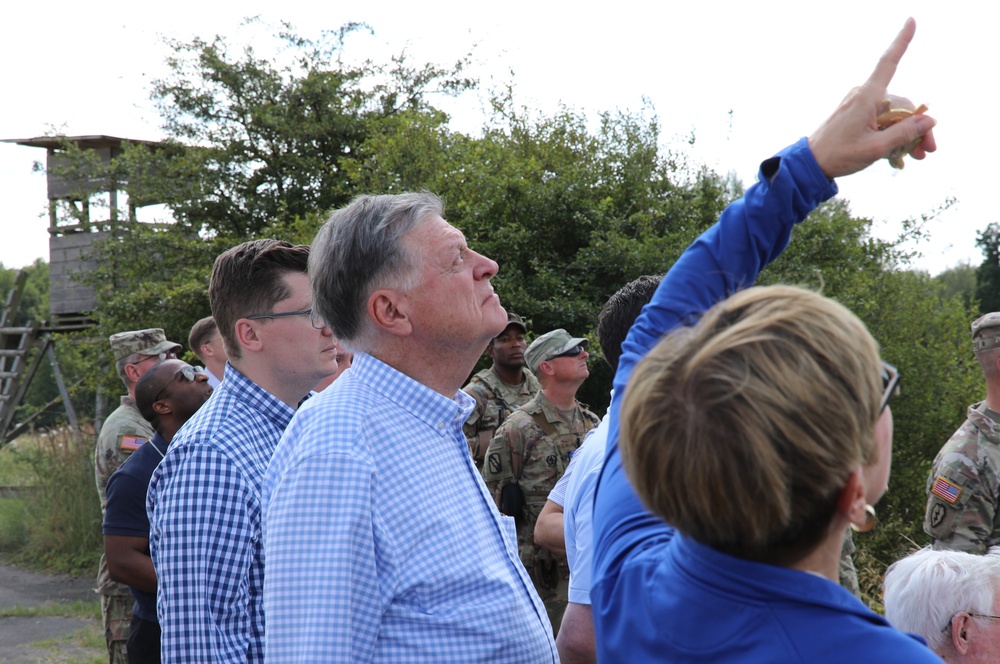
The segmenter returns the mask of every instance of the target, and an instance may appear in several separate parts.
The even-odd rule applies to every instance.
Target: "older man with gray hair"
[[[921,635],[933,650],[947,662],[967,664],[983,664],[995,662],[1000,654],[1000,547],[993,547],[985,556],[948,550],[922,549],[894,563],[886,572],[884,601],[886,618],[898,629]]]
[[[519,558],[513,520],[500,515],[479,476],[461,429],[475,402],[459,389],[488,343],[507,326],[507,315],[490,283],[498,264],[468,248],[463,234],[444,220],[442,203],[430,193],[362,197],[332,214],[313,242],[309,267],[314,311],[355,355],[352,370],[300,408],[279,444],[262,486],[266,567],[264,595],[267,632],[266,662],[555,662],[557,657],[548,617]]]

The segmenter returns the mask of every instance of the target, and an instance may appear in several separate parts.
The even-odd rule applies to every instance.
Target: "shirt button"
[[[443,422],[438,422],[437,425],[438,429],[443,429],[445,425],[444,424]]]

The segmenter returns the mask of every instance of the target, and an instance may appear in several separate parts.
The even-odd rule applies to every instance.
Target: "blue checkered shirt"
[[[150,548],[158,579],[157,612],[162,631],[161,652],[163,663],[251,663],[263,661],[264,619],[262,608],[263,572],[260,519],[260,485],[278,440],[295,411],[227,364],[226,377],[207,402],[176,434],[166,456],[153,474],[147,496],[147,512],[151,523]]]
[[[351,368],[329,388],[300,408],[278,446],[263,485],[265,550],[267,563],[264,597],[267,624],[266,662],[527,663],[558,661],[548,617],[519,558],[513,519],[500,515],[469,454],[462,427],[475,402],[462,391],[448,399],[367,354],[358,353]]]

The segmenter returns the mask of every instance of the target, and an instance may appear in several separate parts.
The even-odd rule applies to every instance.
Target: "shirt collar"
[[[225,373],[225,378],[215,390],[212,397],[225,398],[233,398],[245,403],[265,417],[271,420],[277,428],[284,431],[295,412],[293,408],[262,388],[245,376],[231,364],[227,363]]]
[[[459,390],[453,398],[446,397],[372,356],[359,352],[355,356],[352,366],[354,379],[376,390],[408,412],[413,416],[435,427],[442,422],[449,422],[458,417],[463,423],[475,406],[475,400]]]

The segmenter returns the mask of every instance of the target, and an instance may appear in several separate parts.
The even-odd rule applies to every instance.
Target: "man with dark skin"
[[[492,361],[492,366],[477,373],[462,390],[476,399],[476,406],[463,427],[471,454],[477,466],[481,469],[486,450],[496,430],[512,412],[529,401],[540,389],[537,379],[525,366],[526,336],[526,327],[520,316],[509,312],[507,326],[499,335],[492,339],[487,347],[487,352]]]
[[[127,648],[128,664],[159,662],[159,646],[160,632],[156,614],[155,598],[157,579],[149,550],[149,524],[145,509],[146,492],[151,474],[164,455],[177,430],[205,403],[214,390],[208,383],[208,375],[201,367],[195,368],[180,360],[169,359],[149,369],[140,379],[135,388],[137,408],[156,430],[153,438],[140,447],[110,478],[107,485],[108,503],[103,529],[105,554],[112,580],[127,584],[136,600],[134,608]]]

